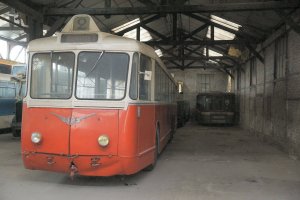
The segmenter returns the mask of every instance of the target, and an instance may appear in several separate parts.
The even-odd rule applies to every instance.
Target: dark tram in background
[[[196,117],[197,121],[201,124],[218,124],[231,125],[235,124],[236,119],[236,115],[235,96],[233,93],[211,92],[209,93],[201,93],[197,95],[196,106]]]

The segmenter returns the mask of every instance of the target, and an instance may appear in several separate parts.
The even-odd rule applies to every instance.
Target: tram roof
[[[100,31],[97,25],[91,16],[83,14],[73,16],[65,26],[61,32],[57,32],[55,36],[43,38],[31,41],[28,46],[28,51],[47,51],[82,50],[96,50],[117,51],[136,52],[140,52],[159,61],[161,65],[163,65],[153,48],[145,44],[133,39],[118,36]],[[63,37],[71,37],[72,40],[64,41]],[[80,42],[83,38],[84,42]],[[82,20],[85,24],[82,25]]]
[[[61,37],[64,33],[58,33],[58,36],[48,37],[34,40],[29,43],[28,48],[28,52],[35,51],[46,51],[55,50],[59,51],[68,50],[96,50],[119,51],[127,51],[132,52],[136,51],[147,55],[153,58],[159,58],[155,53],[153,48],[147,45],[132,39],[130,39],[102,32],[92,32],[97,34],[99,38],[97,42],[93,42],[83,43],[79,42],[65,43],[61,42]],[[91,32],[82,32],[81,35],[87,34],[91,34]]]
[[[123,37],[100,31],[98,27],[91,16],[82,14],[73,16],[66,25],[61,32],[57,32],[55,36],[42,38],[31,41],[28,45],[28,52],[63,51],[82,50],[93,51],[103,51],[101,50],[110,51],[135,52],[140,52],[158,61],[161,66],[166,70],[165,65],[157,55],[152,47],[133,39]],[[81,19],[87,19],[88,22],[86,26],[78,28],[76,23]],[[98,36],[96,40],[92,42],[82,42],[79,40],[90,38],[94,36]],[[71,35],[72,39],[66,42],[62,39]]]

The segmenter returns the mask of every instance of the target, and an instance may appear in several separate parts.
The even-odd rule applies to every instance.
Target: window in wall
[[[197,88],[198,92],[208,92],[213,90],[213,86],[214,76],[213,74],[198,74],[197,77]]]
[[[254,57],[250,59],[250,86],[255,85],[256,83],[256,67],[257,69],[256,62],[256,58]]]
[[[274,64],[274,79],[281,78],[285,76],[285,65],[286,47],[286,40],[285,36],[283,36],[279,38],[275,41],[275,47]]]

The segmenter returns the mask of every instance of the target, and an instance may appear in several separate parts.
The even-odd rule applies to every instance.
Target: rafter
[[[5,18],[1,16],[0,15],[0,19],[7,22],[20,28],[24,30],[25,31],[29,30],[28,29],[28,28],[21,25],[17,23],[15,23],[15,22]]]
[[[22,34],[24,35],[21,35],[13,39],[13,40],[17,41],[23,39],[27,37],[27,34]]]
[[[164,40],[168,40],[168,38],[162,34],[146,25],[143,23],[142,23],[141,27],[143,27],[143,28],[151,33],[152,33],[157,36]]]
[[[0,39],[8,42],[14,44],[19,45],[25,47],[27,46],[27,43],[23,42],[20,42],[13,39],[11,39],[4,37],[0,36]]]
[[[261,41],[259,39],[249,35],[243,32],[235,30],[230,28],[217,23],[213,22],[209,19],[206,18],[192,13],[185,14],[185,15],[191,17],[195,19],[203,22],[215,27],[219,28],[223,30],[234,34],[239,37],[241,37],[250,41],[254,41],[257,42]]]
[[[199,56],[204,60],[213,60],[219,63],[220,64],[224,65],[228,67],[232,67],[233,64],[234,65],[239,66],[239,65],[238,61],[232,60],[225,56],[221,57],[221,59],[217,57],[210,57],[208,58],[203,55],[203,53],[197,52],[199,49],[203,48],[203,46],[200,46],[194,49],[190,49],[189,47],[184,48],[190,53],[186,54],[187,58],[189,56],[191,56],[191,54],[195,54]],[[227,61],[225,60],[230,60],[232,61],[232,65],[228,65],[229,64],[227,64],[222,61]]]
[[[300,34],[300,25],[296,22],[294,20],[291,16],[290,14],[286,14],[284,11],[280,10],[275,10],[275,12],[276,12],[278,16],[282,18],[282,21],[286,21],[284,22],[289,25],[293,30],[299,34]]]
[[[248,48],[251,53],[253,53],[254,56],[260,60],[260,62],[264,63],[264,57],[260,55],[260,53],[256,51],[254,47],[251,46],[251,43],[250,45],[247,41],[245,44],[247,48]]]
[[[262,2],[240,3],[228,3],[224,4],[220,3],[216,4],[190,5],[166,5],[138,7],[132,8],[133,7],[111,8],[79,8],[75,9],[65,8],[51,8],[45,11],[45,15],[53,15],[68,16],[76,14],[104,15],[131,15],[154,14],[181,13],[203,13],[226,12],[256,11],[268,10],[279,9],[291,9],[299,6],[297,2],[289,3],[284,3],[277,1],[270,1],[268,2]],[[9,0],[0,0],[3,1],[9,2]]]
[[[6,27],[0,27],[0,31],[22,31],[25,29],[18,27],[10,27],[4,26]]]
[[[151,46],[155,46],[160,45],[160,46],[165,45],[173,45],[177,46],[182,45],[220,45],[237,44],[242,44],[246,42],[245,40],[203,40],[185,41],[177,41],[164,40],[160,41],[150,41],[144,42],[147,44]]]
[[[188,67],[183,68],[186,69],[198,69],[202,68],[203,69],[221,69],[224,67],[212,64],[204,64],[202,65],[192,65]],[[181,69],[175,66],[168,66],[167,69]]]
[[[208,25],[207,23],[203,25],[190,32],[190,33],[184,36],[183,39],[185,40],[192,37],[194,35],[200,32],[209,26]]]
[[[23,13],[28,16],[32,17],[36,20],[39,21],[43,21],[43,14],[34,9],[30,7],[24,3],[18,0],[0,0],[0,2],[1,2],[17,10],[22,13]]]
[[[60,17],[60,18],[55,21],[55,22],[47,32],[45,36],[46,37],[52,36],[52,35],[64,25],[66,20],[67,20],[67,17]],[[72,7],[71,5],[71,8],[76,8],[80,5],[83,0],[74,0],[70,2],[67,3],[71,4],[69,3],[74,3]]]
[[[188,60],[193,60],[197,61],[198,60],[229,60],[229,58],[222,56],[204,56],[203,54],[203,57],[188,56],[180,57],[162,57],[162,60],[169,60],[167,61],[174,60],[183,60],[181,59]]]
[[[160,18],[162,16],[158,15],[155,15],[147,19],[140,21],[140,23],[136,24],[121,31],[117,33],[116,34],[121,36],[127,32],[128,32],[137,28],[138,27],[140,27],[143,23],[144,25],[156,20]]]
[[[145,4],[147,6],[153,6],[157,5],[150,0],[137,0],[143,4]]]
[[[10,7],[6,7],[0,10],[0,15],[4,14],[10,11],[12,9]]]

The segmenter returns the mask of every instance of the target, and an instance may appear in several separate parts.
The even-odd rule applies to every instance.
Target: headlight
[[[31,141],[36,144],[40,143],[42,139],[42,135],[40,133],[36,132],[32,133],[31,137]]]
[[[109,143],[109,137],[106,135],[101,135],[100,137],[99,135],[98,141],[99,145],[103,147],[106,147]]]

